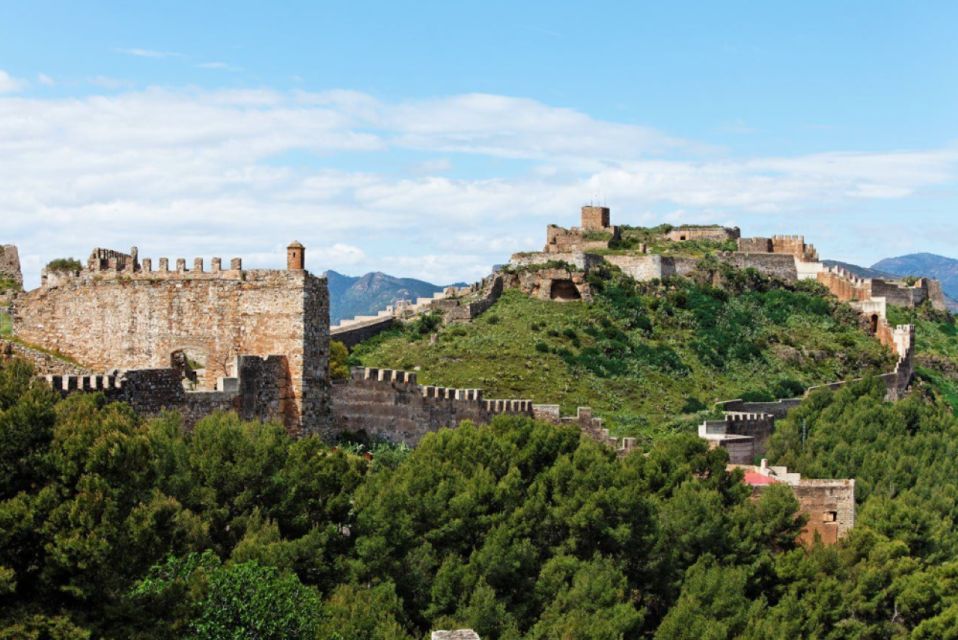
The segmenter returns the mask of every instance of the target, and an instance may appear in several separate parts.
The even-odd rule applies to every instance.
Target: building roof
[[[756,471],[746,471],[743,480],[748,486],[761,486],[775,484],[779,482],[776,478]]]

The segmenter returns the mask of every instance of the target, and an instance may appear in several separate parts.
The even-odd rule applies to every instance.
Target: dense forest
[[[772,457],[808,474],[858,478],[859,519],[851,535],[840,546],[800,548],[793,540],[802,523],[788,488],[772,487],[755,502],[736,474],[725,473],[726,455],[689,435],[668,436],[622,459],[571,429],[513,417],[431,434],[415,450],[328,445],[313,437],[292,441],[278,425],[240,422],[234,415],[213,415],[185,434],[174,416],[144,422],[127,407],[89,394],[61,400],[33,377],[29,366],[14,362],[0,371],[0,638],[421,638],[433,628],[473,627],[485,638],[958,638],[958,538],[953,527],[958,507],[958,424],[948,404],[926,385],[899,404],[884,403],[882,384],[871,378],[836,391],[819,391],[784,421],[772,441]]]

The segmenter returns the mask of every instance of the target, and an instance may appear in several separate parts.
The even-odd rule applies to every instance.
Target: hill
[[[862,278],[892,278],[898,277],[889,272],[879,270],[875,268],[869,268],[854,264],[837,260],[827,260],[822,260],[823,264],[829,267],[839,267],[853,274]]]
[[[884,259],[874,264],[872,268],[899,276],[923,276],[938,279],[941,283],[943,291],[950,298],[958,298],[958,260],[943,256],[930,253],[915,253],[897,257]]]
[[[716,401],[745,396],[757,398],[792,397],[810,386],[890,369],[892,357],[859,327],[857,313],[828,296],[816,282],[790,284],[728,267],[721,289],[709,284],[705,273],[693,278],[669,278],[661,282],[638,283],[616,271],[589,276],[596,299],[591,303],[570,303],[533,299],[512,289],[474,323],[440,327],[433,340],[422,336],[434,327],[426,322],[388,332],[358,346],[352,355],[355,364],[418,370],[420,383],[483,388],[487,397],[522,397],[541,403],[561,403],[563,412],[574,412],[577,406],[591,406],[618,434],[642,436],[688,428]]]
[[[442,290],[442,286],[411,278],[399,278],[380,272],[371,272],[361,276],[349,276],[330,270],[325,273],[328,283],[330,298],[330,324],[337,324],[342,320],[361,315],[373,315],[399,299],[415,300],[420,297],[428,297]]]

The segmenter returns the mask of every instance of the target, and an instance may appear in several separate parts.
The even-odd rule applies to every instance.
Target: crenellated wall
[[[105,374],[83,375],[47,375],[43,377],[53,389],[65,396],[77,393],[102,393],[109,401],[122,401],[131,405],[135,411],[144,416],[155,416],[169,410],[181,414],[185,426],[191,428],[204,417],[216,411],[236,411],[243,419],[273,421],[284,423],[295,400],[290,382],[286,356],[240,356],[234,363],[235,376],[218,380],[214,390],[192,391],[185,388],[182,372],[171,368],[126,370]]]
[[[350,380],[332,384],[333,421],[330,435],[362,431],[371,437],[414,445],[427,433],[446,427],[454,427],[464,420],[486,424],[493,416],[505,414],[533,416],[531,400],[485,399],[482,390],[419,385],[413,372],[384,369],[356,367],[352,369]]]
[[[17,298],[14,313],[14,334],[24,342],[67,355],[82,366],[98,372],[113,369],[158,369],[170,367],[173,352],[182,351],[197,364],[201,388],[213,389],[218,379],[236,374],[228,369],[239,355],[267,356],[277,354],[285,355],[293,401],[285,404],[285,425],[294,433],[324,429],[329,418],[328,357],[328,293],[325,280],[301,270],[243,270],[240,259],[233,259],[225,271],[219,258],[214,258],[208,271],[199,257],[188,268],[185,260],[179,258],[173,271],[167,258],[160,259],[158,271],[150,259],[137,260],[135,256],[99,249],[93,252],[85,270],[45,278],[44,285]]]

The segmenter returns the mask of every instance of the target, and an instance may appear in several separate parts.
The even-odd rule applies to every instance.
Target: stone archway
[[[550,299],[560,301],[577,301],[582,299],[581,295],[577,287],[571,279],[561,279],[551,281],[550,295]]]

